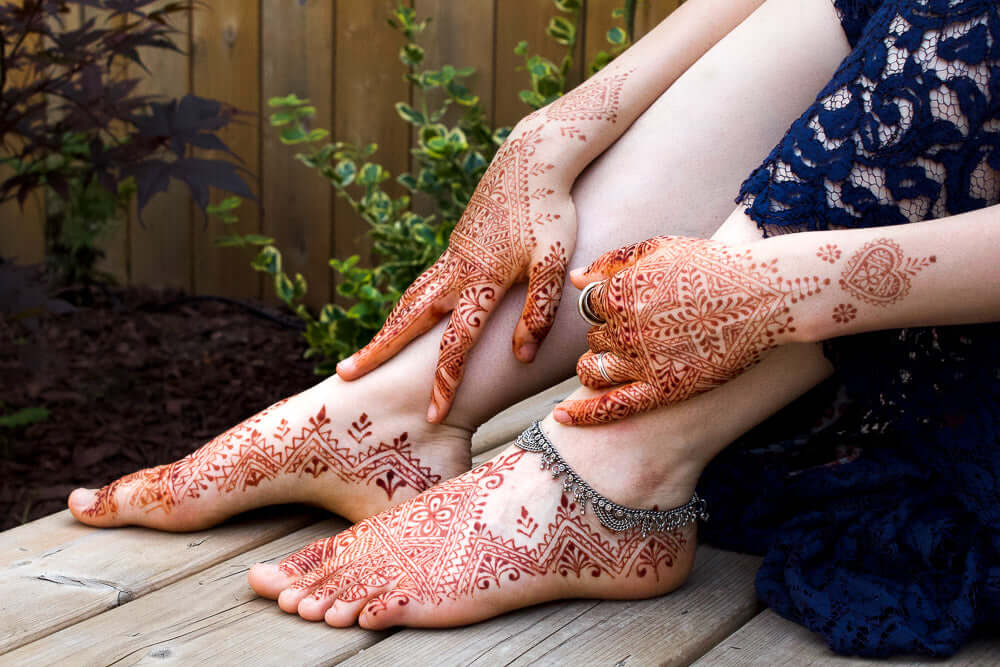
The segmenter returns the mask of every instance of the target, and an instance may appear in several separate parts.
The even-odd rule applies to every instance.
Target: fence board
[[[167,191],[154,197],[146,207],[140,220],[134,203],[130,212],[130,224],[131,281],[135,284],[191,290],[193,269],[192,256],[192,211],[190,194],[186,186],[178,182],[172,182]],[[130,74],[142,78],[138,93],[179,99],[190,91],[190,63],[189,59],[191,19],[187,13],[173,16],[173,24],[180,32],[174,36],[175,43],[185,53],[176,53],[160,49],[146,49],[140,55],[153,76],[144,75],[136,66]],[[154,6],[159,8],[173,0],[162,0]]]
[[[246,111],[258,113],[260,109],[260,3],[243,0],[215,0],[202,6],[194,12],[192,30],[192,86],[195,94],[220,100]],[[247,253],[235,249],[215,247],[212,242],[221,232],[221,222],[210,220],[206,226],[203,214],[195,212],[193,228],[194,289],[198,292],[242,298],[259,296],[260,280],[248,265]],[[259,174],[259,123],[257,118],[249,117],[222,132],[222,139],[244,162],[244,166],[254,174]],[[240,210],[238,228],[241,233],[260,232],[259,209],[248,201]],[[220,201],[223,193],[214,193],[212,201]],[[249,181],[258,192],[255,181]]]
[[[529,79],[527,72],[517,70],[525,64],[523,57],[515,54],[514,49],[519,41],[528,41],[528,54],[539,54],[548,58],[558,65],[565,49],[545,34],[550,17],[557,15],[568,16],[559,12],[550,0],[523,0],[519,2],[497,1],[496,14],[494,116],[497,125],[512,125],[532,110],[519,99],[519,91],[528,87]],[[581,60],[584,38],[582,34],[578,38],[574,62],[566,89],[574,88],[581,79]]]
[[[45,255],[44,222],[45,213],[44,198],[40,189],[26,200],[22,209],[15,200],[0,205],[0,257],[10,260],[15,260],[21,264],[30,264],[42,261]],[[12,85],[17,85],[24,80],[24,73],[12,70],[7,76]],[[12,169],[0,166],[0,182],[12,174]],[[0,156],[6,156],[6,151],[0,152]],[[2,45],[0,48],[8,49],[7,45]],[[12,142],[13,147],[17,146],[16,142]]]
[[[373,159],[391,171],[394,177],[406,170],[409,163],[409,126],[396,114],[394,102],[410,100],[409,88],[403,77],[405,70],[398,58],[398,52],[403,42],[402,36],[388,26],[386,22],[395,3],[388,0],[361,2],[338,0],[336,6],[335,79],[335,139],[361,144],[376,141],[380,147]],[[368,225],[355,214],[344,200],[338,197],[334,207],[334,235],[333,246],[336,256],[343,258],[358,253],[366,264],[370,258],[370,242],[367,237]],[[393,183],[386,183],[386,190],[393,196],[400,194],[403,188]]]
[[[278,128],[270,128],[268,120],[271,110],[267,103],[268,98],[294,93],[301,98],[308,98],[317,109],[311,126],[331,130],[333,123],[333,55],[334,9],[329,0],[311,0],[291,3],[286,0],[262,0],[261,19],[265,28],[262,32],[261,193],[263,207],[262,228],[264,234],[274,237],[282,253],[285,270],[291,274],[301,271],[308,283],[307,303],[316,308],[330,301],[330,269],[328,263],[331,253],[333,191],[326,179],[293,158],[299,148],[281,144]],[[272,288],[265,283],[264,294],[270,296]]]
[[[638,3],[635,22],[635,29],[636,39],[647,33],[664,19],[681,4],[684,0],[646,0]]]

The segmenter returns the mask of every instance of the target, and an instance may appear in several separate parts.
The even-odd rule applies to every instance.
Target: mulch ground
[[[176,292],[139,289],[89,290],[83,300],[92,302],[69,313],[61,300],[17,305],[0,283],[0,416],[28,407],[46,407],[51,415],[40,423],[14,428],[0,428],[0,531],[65,508],[66,495],[77,486],[96,487],[135,470],[176,460],[222,431],[282,397],[298,392],[318,382],[311,363],[300,358],[305,346],[298,331],[265,319],[264,314],[291,322],[277,311],[256,303],[257,314],[240,304],[191,300]]]

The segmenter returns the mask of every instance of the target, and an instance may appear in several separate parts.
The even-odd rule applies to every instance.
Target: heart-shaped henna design
[[[878,306],[886,306],[902,299],[909,293],[911,286],[911,278],[920,271],[936,261],[936,257],[914,258],[906,257],[898,244],[886,237],[868,243],[851,257],[839,283],[843,290],[868,303]]]

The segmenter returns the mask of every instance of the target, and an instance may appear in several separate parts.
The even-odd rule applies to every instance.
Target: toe
[[[276,600],[282,591],[291,586],[294,581],[295,577],[284,572],[277,564],[267,563],[256,563],[250,570],[248,575],[249,585],[259,595],[269,599]]]
[[[115,482],[98,490],[79,488],[73,491],[68,498],[68,507],[74,517],[79,521],[85,524],[98,527],[108,527],[124,525],[128,523],[121,517],[119,498],[119,482]]]
[[[281,610],[287,613],[293,614],[298,613],[299,603],[309,595],[310,591],[301,587],[291,586],[280,592],[277,598],[278,605]]]
[[[368,601],[362,609],[358,618],[358,624],[365,629],[378,630],[389,628],[402,623],[405,610],[410,601],[409,596],[396,590],[381,593]]]
[[[323,620],[326,613],[333,603],[339,590],[334,584],[328,584],[319,587],[311,594],[301,599],[297,606],[297,612],[304,620],[315,621]]]
[[[359,615],[363,607],[369,602],[369,598],[364,598],[357,600],[346,600],[338,598],[334,600],[333,604],[327,611],[324,617],[324,621],[330,626],[340,628],[352,626],[358,622]]]

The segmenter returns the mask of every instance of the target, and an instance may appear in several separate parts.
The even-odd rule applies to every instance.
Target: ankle
[[[540,426],[569,465],[597,491],[614,502],[631,507],[668,509],[682,505],[690,500],[704,465],[695,455],[695,451],[680,434],[673,435],[662,429],[651,429],[646,423],[629,420],[601,426],[566,426],[558,423],[549,415]]]

